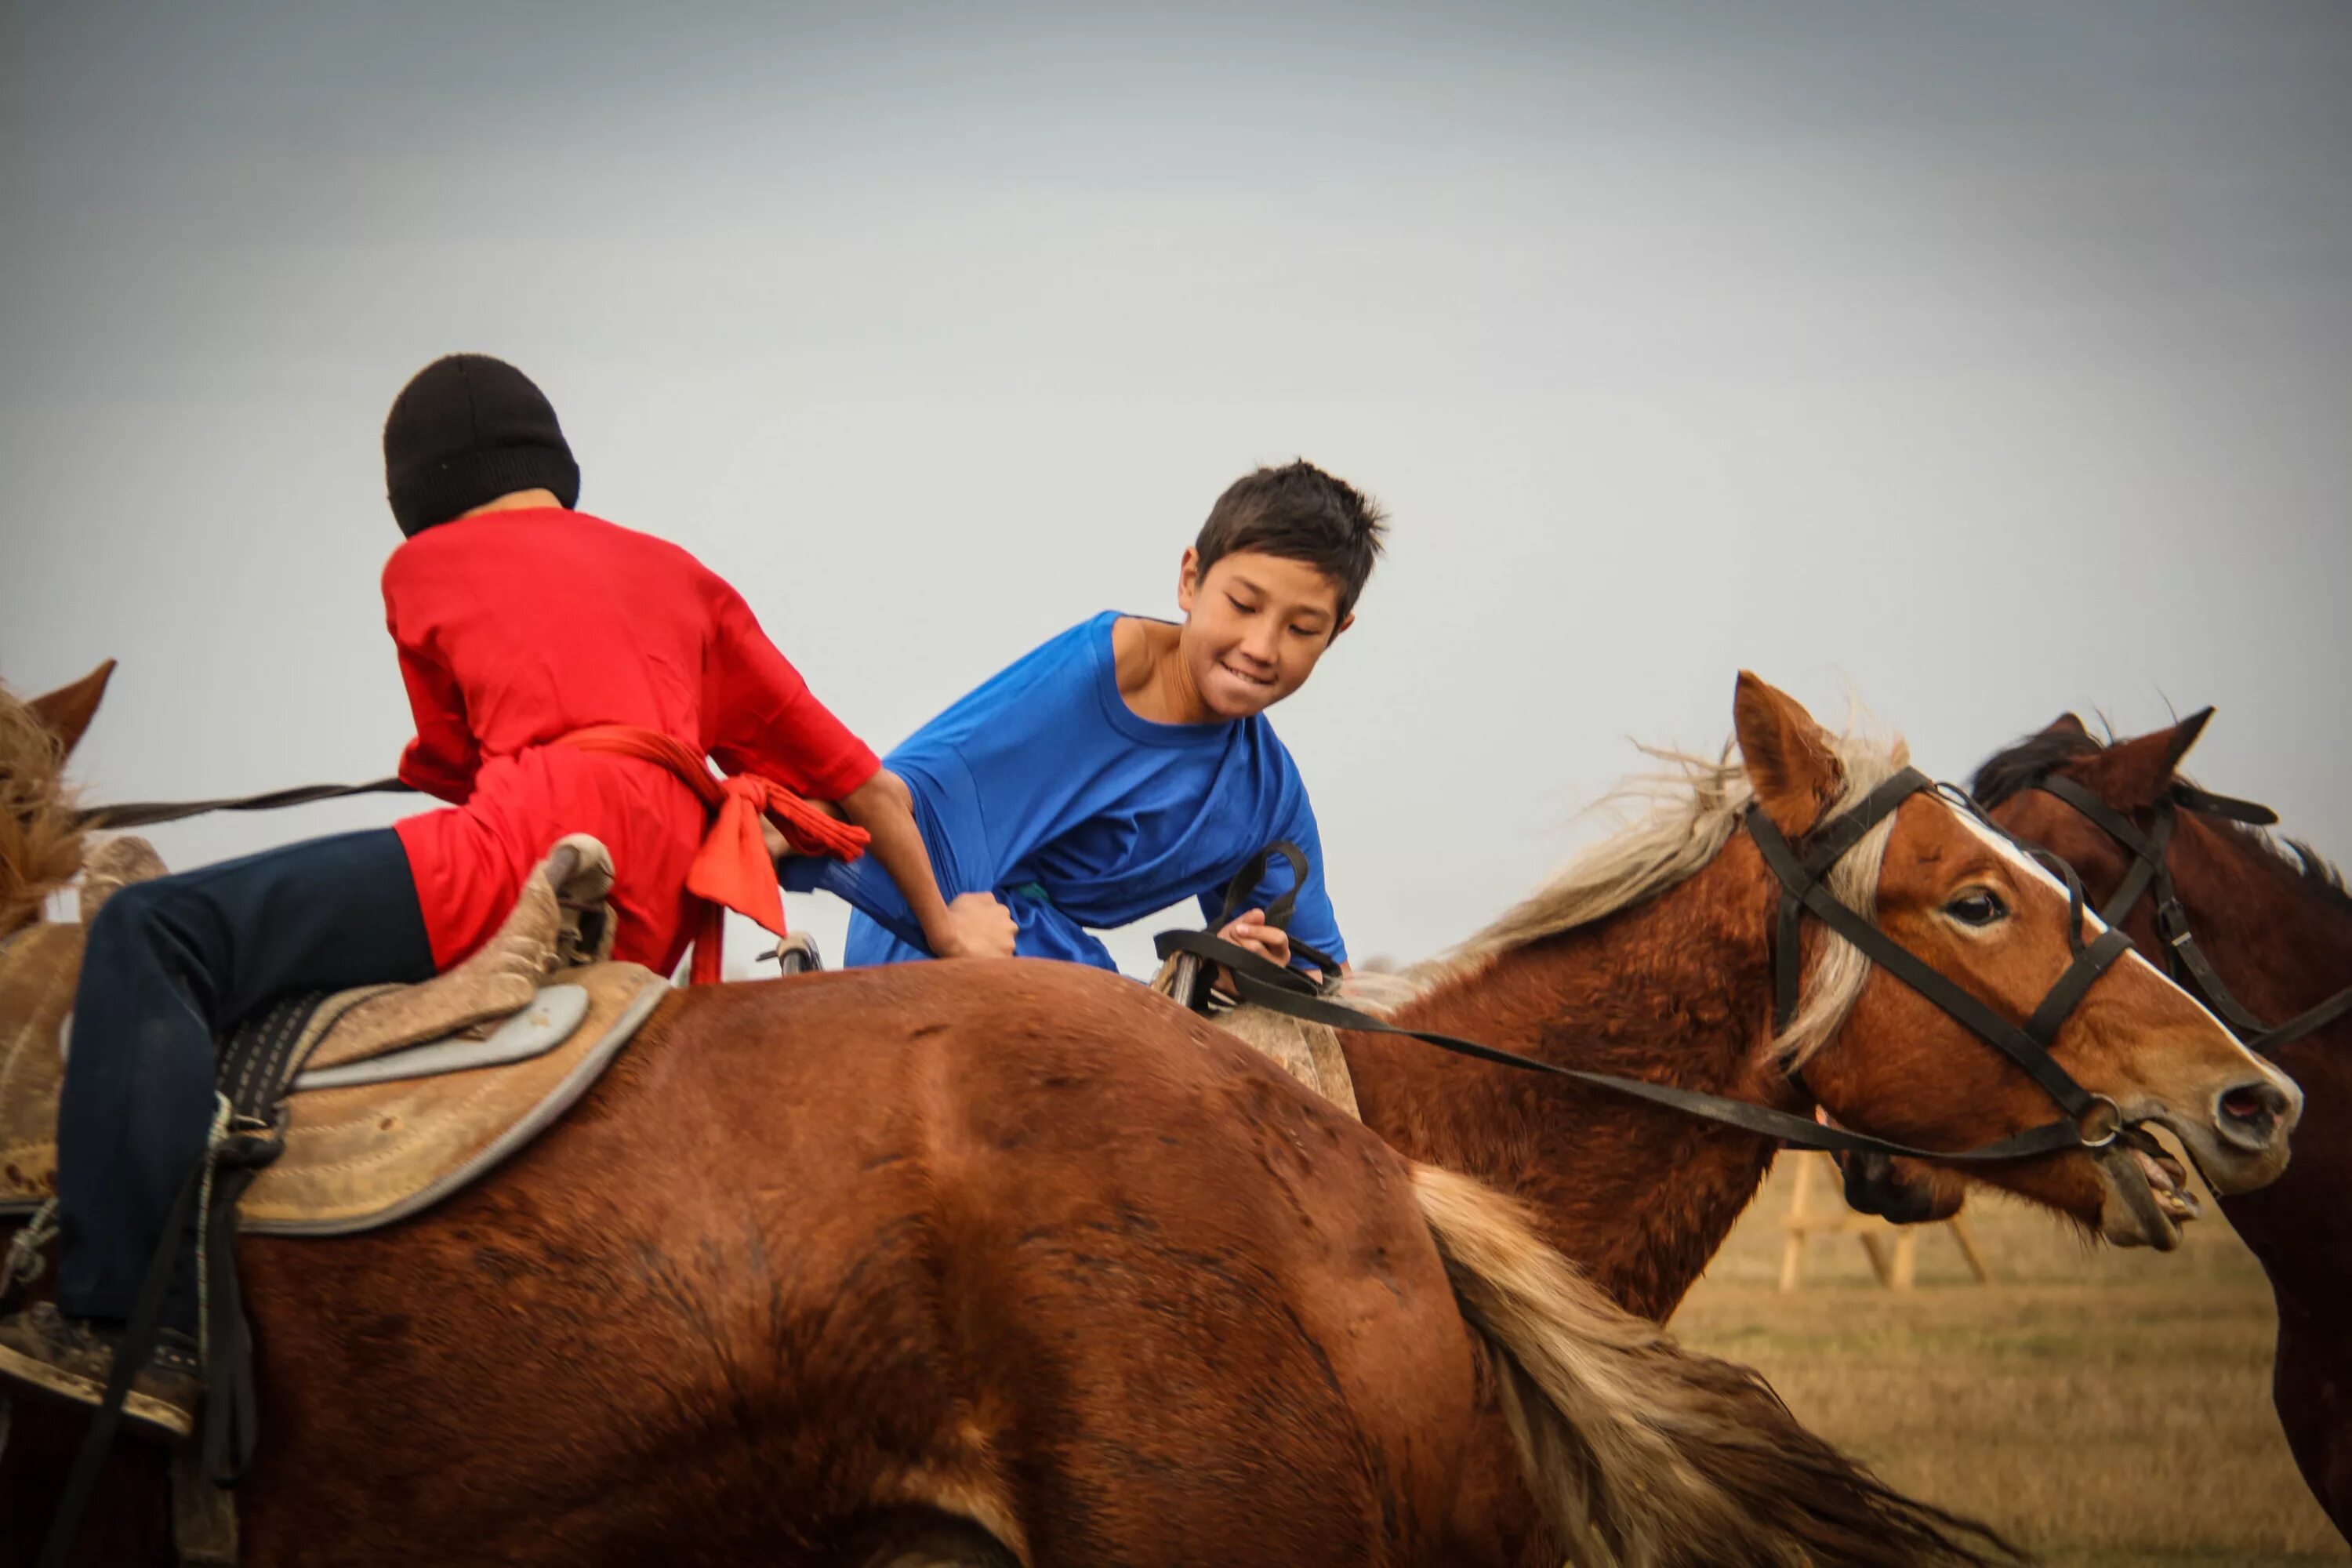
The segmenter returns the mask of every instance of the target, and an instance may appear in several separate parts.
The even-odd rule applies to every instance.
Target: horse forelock
[[[83,834],[71,795],[65,784],[63,747],[25,701],[0,685],[0,937],[37,919],[48,894],[70,882],[82,863]]]
[[[1987,759],[1970,781],[1970,791],[1989,811],[2033,785],[2064,763],[2105,751],[2105,743],[2085,732],[2054,728],[2029,735]]]
[[[1707,866],[1738,832],[1753,792],[1734,745],[1712,758],[1667,749],[1642,748],[1665,766],[1625,782],[1595,809],[1633,808],[1623,827],[1577,855],[1532,893],[1468,940],[1398,977],[1417,995],[1479,973],[1517,950],[1592,924],[1681,885]],[[1823,931],[1797,1015],[1775,1044],[1780,1055],[1800,1064],[1835,1033],[1860,995],[1872,966],[1859,950],[1834,933]],[[1857,725],[1827,739],[1843,776],[1829,815],[1849,808],[1908,763],[1907,747],[1899,740]],[[1890,816],[1834,866],[1828,879],[1832,894],[1868,918],[1875,914],[1875,890],[1894,822]],[[1380,989],[1391,1007],[1402,1005],[1393,980]]]

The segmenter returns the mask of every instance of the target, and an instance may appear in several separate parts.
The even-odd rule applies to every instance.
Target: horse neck
[[[2270,1024],[2281,1023],[2352,981],[2352,902],[2316,885],[2277,854],[2234,829],[2216,826],[2199,836],[2177,839],[2170,865],[2190,928],[2239,1001]]]
[[[2190,928],[2224,983],[2246,1007],[2269,1024],[2279,1024],[2352,982],[2352,904],[2315,885],[2277,855],[2232,830],[2218,828],[2176,846],[2171,868]],[[2333,1312],[2352,1286],[2352,1018],[2346,1018],[2280,1048],[2278,1062],[2303,1088],[2307,1098],[2288,1172],[2273,1186],[2222,1201],[2231,1223],[2263,1263],[2282,1300],[2295,1299]]]
[[[1349,1035],[1346,1048],[1364,1121],[1408,1156],[1475,1176],[1528,1204],[1548,1237],[1628,1308],[1664,1320],[1706,1264],[1770,1165],[1771,1142],[1603,1090],[1481,1062],[1391,1037]],[[1564,1066],[1633,1077],[1790,1108],[1794,1097],[1759,1048],[1771,991],[1764,930],[1769,896],[1755,858],[1727,854],[1668,892],[1596,922],[1501,954],[1485,966],[1444,982],[1395,1014],[1398,1024],[1479,1040]]]

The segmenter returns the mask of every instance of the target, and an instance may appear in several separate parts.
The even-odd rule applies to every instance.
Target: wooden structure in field
[[[1977,1283],[1990,1284],[1990,1275],[1963,1212],[1941,1222],[1902,1226],[1848,1209],[1838,1196],[1841,1184],[1834,1163],[1828,1154],[1806,1152],[1790,1155],[1798,1161],[1793,1194],[1783,1224],[1785,1231],[1779,1288],[1783,1293],[1797,1290],[1802,1284],[1803,1256],[1807,1239],[1815,1234],[1853,1235],[1860,1243],[1880,1284],[1893,1290],[1909,1290],[1915,1285],[1919,1233],[1931,1229],[1948,1229]],[[1814,1188],[1825,1181],[1830,1206],[1816,1208],[1813,1201]]]

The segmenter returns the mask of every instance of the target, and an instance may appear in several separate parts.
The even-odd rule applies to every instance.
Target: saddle
[[[1359,1122],[1362,1120],[1346,1058],[1335,1027],[1219,994],[1210,986],[1210,962],[1230,962],[1238,967],[1263,962],[1250,954],[1225,947],[1215,937],[1247,902],[1275,858],[1288,862],[1291,887],[1271,901],[1265,913],[1268,923],[1286,929],[1299,889],[1307,884],[1311,867],[1303,848],[1285,839],[1266,844],[1238,870],[1227,886],[1221,911],[1203,931],[1162,932],[1155,943],[1163,961],[1151,988],[1234,1036]],[[1331,973],[1339,969],[1339,962],[1293,938],[1294,951]]]
[[[1230,1002],[1212,994],[1202,1017],[1266,1057],[1310,1089],[1330,1101],[1353,1120],[1362,1121],[1349,1069],[1335,1027],[1291,1016],[1255,1004]],[[1188,973],[1186,954],[1171,955],[1153,980],[1151,988],[1182,1005],[1192,1005],[1197,965]]]
[[[220,1047],[219,1087],[241,1119],[274,1134],[278,1152],[254,1173],[236,1207],[240,1231],[327,1237],[372,1229],[418,1212],[462,1189],[529,1142],[583,1094],[667,992],[667,981],[640,965],[609,961],[611,859],[593,837],[568,837],[528,879],[513,912],[485,947],[453,970],[416,985],[383,985],[281,998],[242,1022]],[[119,837],[93,854],[81,890],[83,924],[37,924],[0,952],[0,1215],[36,1210],[56,1189],[56,1111],[87,922],[113,889],[163,868],[142,840]]]

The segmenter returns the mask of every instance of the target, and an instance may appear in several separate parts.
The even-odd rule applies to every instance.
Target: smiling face
[[[2252,1055],[2203,1007],[2135,953],[2126,953],[2090,987],[2053,1037],[2050,1055],[2086,1090],[2112,1100],[2128,1122],[2160,1122],[2182,1140],[2218,1192],[2263,1185],[2282,1173],[2302,1097],[2290,1081]],[[1875,923],[1890,937],[2013,1024],[2028,1018],[2072,962],[2068,893],[2054,877],[1950,802],[1922,793],[1895,813],[1875,889]],[[1905,1142],[1955,1151],[1985,1144],[2055,1119],[2057,1105],[2017,1064],[1893,975],[1874,967],[1843,1026],[1803,1066],[1805,1087],[1841,1124]],[[2069,1214],[2116,1243],[2172,1247],[2189,1208],[2163,1162],[2134,1148],[2129,1135],[2100,1153],[2077,1152],[1975,1168],[1980,1178]],[[1803,710],[1767,687],[1742,702],[1741,744],[1761,805],[1785,831],[1806,832],[1836,794],[1836,763]],[[2103,929],[2086,913],[2084,941]]]
[[[1206,705],[1222,720],[1248,719],[1302,687],[1332,641],[1354,618],[1339,616],[1340,586],[1318,568],[1301,561],[1255,552],[1239,552],[1221,557],[1202,574],[1197,552],[1185,551],[1177,601],[1186,616],[1181,644],[1185,668]]]

